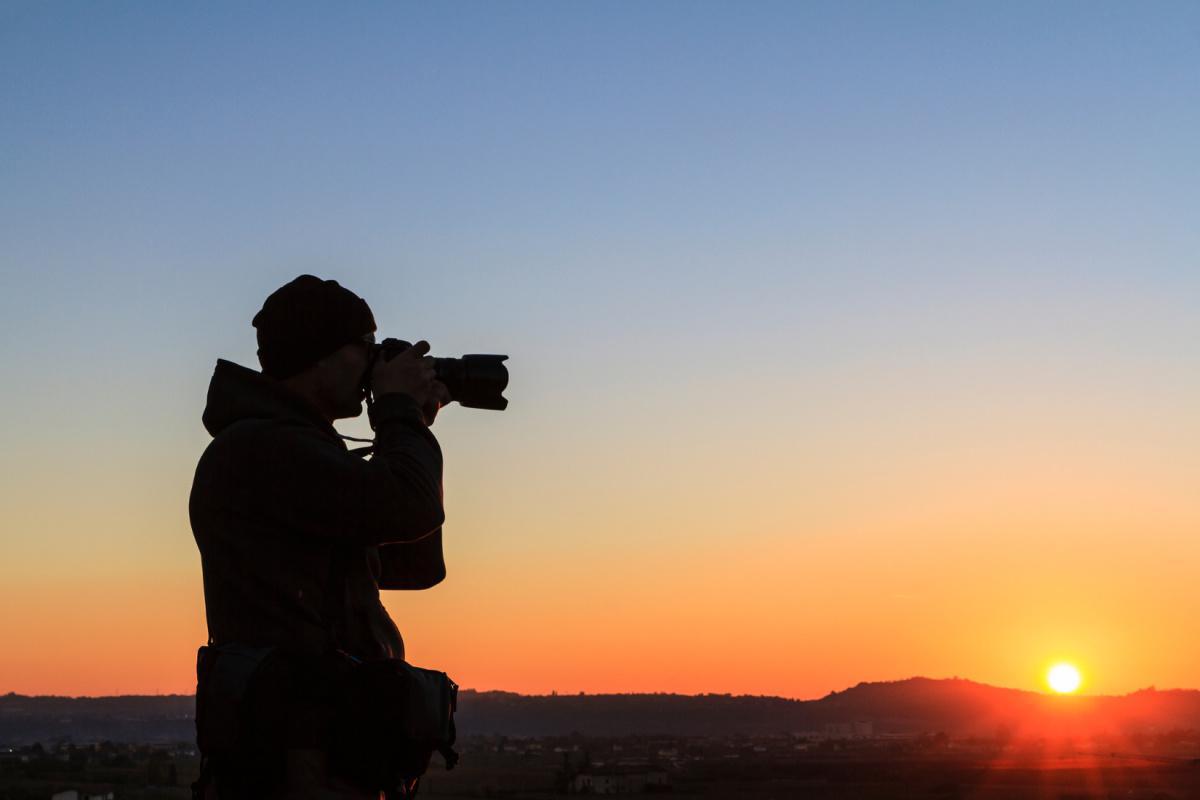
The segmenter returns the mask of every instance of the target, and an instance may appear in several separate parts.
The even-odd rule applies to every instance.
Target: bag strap
[[[340,625],[345,619],[346,572],[350,546],[341,543],[335,539],[330,546],[329,568],[322,611],[323,622],[327,633],[327,649],[331,652],[345,652],[339,634]],[[342,438],[357,441],[371,441],[372,445],[348,451],[353,455],[363,459],[372,452],[373,448],[373,440],[356,439],[339,434]]]

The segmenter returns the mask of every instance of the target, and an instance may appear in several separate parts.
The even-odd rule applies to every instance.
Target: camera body
[[[492,410],[505,410],[509,401],[501,395],[508,383],[508,371],[504,363],[508,355],[470,354],[460,358],[438,357],[433,358],[436,378],[447,387],[452,400],[465,407]],[[388,337],[380,343],[370,345],[369,365],[364,378],[366,390],[371,391],[371,374],[376,359],[388,360],[412,346],[409,342]]]

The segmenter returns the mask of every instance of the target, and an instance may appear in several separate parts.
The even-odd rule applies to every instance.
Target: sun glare
[[[1075,667],[1066,663],[1059,663],[1050,668],[1047,674],[1047,681],[1049,685],[1055,692],[1064,694],[1071,693],[1077,690],[1081,683],[1081,675]]]

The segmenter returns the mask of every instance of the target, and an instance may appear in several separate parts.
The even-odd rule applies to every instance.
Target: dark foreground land
[[[913,678],[895,682],[865,683],[809,701],[757,696],[648,694],[523,696],[511,693],[462,691],[459,697],[460,767],[449,773],[436,764],[423,784],[422,796],[449,798],[547,798],[572,794],[663,795],[680,798],[876,798],[1104,800],[1200,800],[1200,744],[1200,691],[1147,689],[1117,697],[1060,697],[988,686],[961,679]],[[200,765],[194,746],[194,698],[182,695],[91,698],[32,697],[0,694],[0,800],[48,799],[56,792],[75,789],[81,798],[185,798]]]
[[[550,798],[573,794],[653,795],[680,798],[815,798],[874,800],[909,798],[1003,800],[1170,800],[1200,797],[1200,766],[1185,755],[1196,747],[1188,736],[1153,742],[1138,754],[1095,749],[1098,742],[995,742],[951,739],[943,735],[836,740],[793,736],[739,737],[575,737],[468,737],[461,742],[462,762],[458,769],[446,773],[437,758],[422,786],[422,796],[446,798]],[[62,742],[0,750],[0,800],[49,799],[56,791],[77,790],[80,797],[147,798],[189,798],[188,786],[199,768],[193,745],[78,745]]]

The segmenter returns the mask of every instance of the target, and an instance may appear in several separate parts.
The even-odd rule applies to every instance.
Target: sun
[[[1081,675],[1077,668],[1067,663],[1058,663],[1051,667],[1046,675],[1049,686],[1056,692],[1062,694],[1067,694],[1075,692],[1081,684]]]

